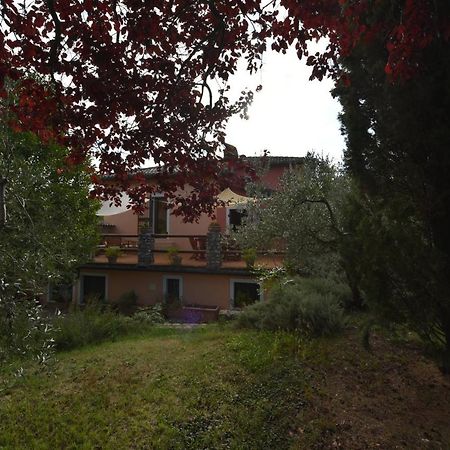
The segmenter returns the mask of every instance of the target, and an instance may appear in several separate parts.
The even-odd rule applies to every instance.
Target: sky
[[[227,127],[227,142],[237,147],[239,153],[249,156],[260,155],[265,148],[273,155],[294,156],[302,156],[312,150],[320,154],[327,155],[336,162],[341,161],[344,144],[344,140],[340,132],[340,125],[338,119],[340,108],[339,102],[331,97],[330,90],[334,84],[328,79],[320,81],[308,81],[312,70],[303,61],[299,61],[293,49],[284,54],[280,54],[272,51],[265,54],[261,72],[251,76],[247,73],[244,63],[230,81],[232,92],[236,94],[246,87],[255,89],[259,83],[264,88],[255,94],[253,103],[249,109],[249,120],[241,119],[237,116],[231,119]]]

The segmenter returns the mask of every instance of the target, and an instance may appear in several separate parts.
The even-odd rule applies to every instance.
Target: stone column
[[[211,269],[220,269],[222,262],[222,242],[221,229],[219,224],[213,222],[209,225],[208,229],[207,238],[206,253],[207,259],[207,267]]]
[[[149,222],[148,227],[141,229],[138,239],[138,265],[144,266],[149,265],[154,263],[154,253],[155,241],[153,227],[153,200],[151,196],[148,205],[148,216]]]

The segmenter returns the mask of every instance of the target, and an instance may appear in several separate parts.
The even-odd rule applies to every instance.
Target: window
[[[165,300],[169,302],[182,300],[183,292],[183,286],[181,277],[173,277],[167,276],[169,277],[164,277],[163,282],[163,291]]]
[[[234,308],[242,308],[246,306],[261,300],[261,296],[260,287],[259,283],[253,281],[247,280],[232,280],[230,284],[231,292],[231,306]]]
[[[80,303],[85,303],[91,299],[96,299],[101,301],[105,301],[106,297],[106,275],[83,275],[81,279],[81,292]]]
[[[238,227],[242,225],[242,220],[247,216],[247,212],[245,209],[241,208],[229,208],[228,211],[228,228],[233,231],[236,231]]]
[[[169,211],[167,207],[167,204],[164,197],[153,197],[153,230],[155,234],[168,234],[168,215]]]

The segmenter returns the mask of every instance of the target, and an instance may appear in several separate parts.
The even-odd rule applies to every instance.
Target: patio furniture
[[[194,237],[189,237],[189,241],[191,246],[194,251],[194,252],[190,258],[191,259],[199,260],[200,259],[205,259],[206,255],[206,236],[199,237],[192,236]]]

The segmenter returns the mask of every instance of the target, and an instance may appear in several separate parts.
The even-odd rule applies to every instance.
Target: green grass
[[[0,393],[0,449],[98,448],[177,449],[278,449],[289,448],[292,435],[305,404],[304,394],[309,387],[300,361],[295,357],[299,343],[291,335],[232,330],[214,325],[189,331],[156,328],[147,335],[58,354],[58,361],[49,374],[37,373],[28,375]]]

